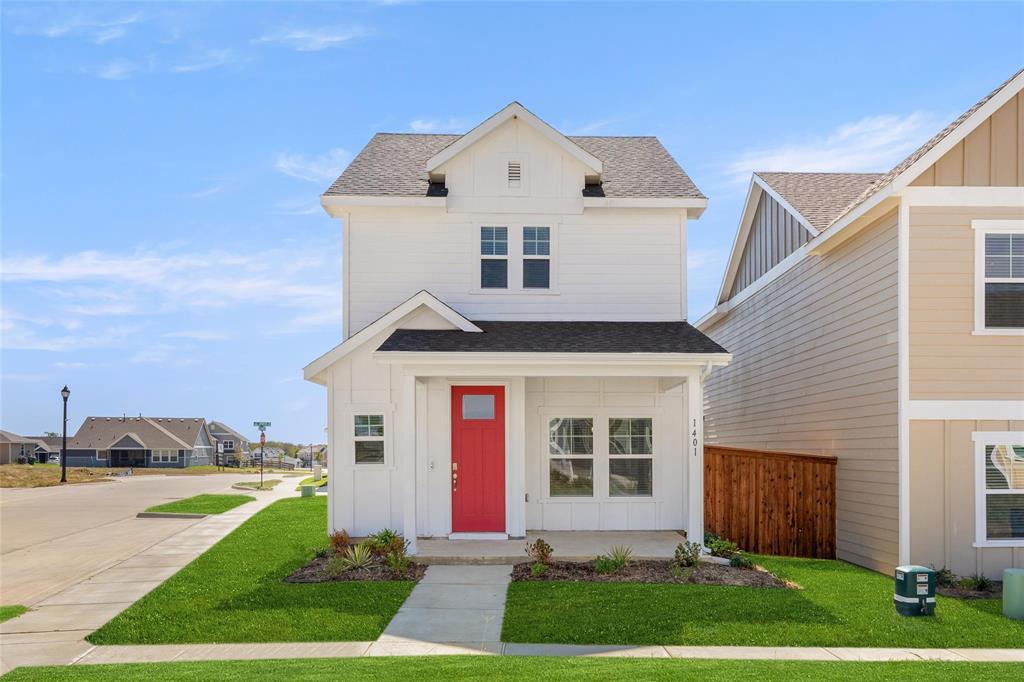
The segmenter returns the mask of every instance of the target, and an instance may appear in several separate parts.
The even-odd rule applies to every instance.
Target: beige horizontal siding
[[[1024,93],[1019,93],[1000,108],[911,183],[916,186],[1024,186]]]
[[[1024,209],[972,208],[914,208],[910,212],[909,294],[910,396],[911,400],[1024,400],[1024,336],[974,335],[975,300],[974,287],[975,232],[971,226],[971,220],[1024,218]]]
[[[978,431],[1024,431],[1024,421],[933,421],[910,421],[910,462],[911,528],[910,541],[911,561],[919,564],[950,568],[957,575],[983,574],[1000,580],[1002,569],[1013,566],[1024,567],[1024,548],[975,548],[975,451],[971,433]]]
[[[893,567],[898,559],[897,306],[897,249],[896,213],[890,213],[824,257],[808,257],[770,285],[749,298],[706,331],[735,356],[731,364],[710,374],[706,387],[706,439],[708,443],[837,455],[837,554],[841,558],[882,571]]]

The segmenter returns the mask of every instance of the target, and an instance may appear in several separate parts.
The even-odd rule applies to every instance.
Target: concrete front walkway
[[[257,500],[221,514],[194,521],[174,534],[157,541],[131,556],[95,573],[83,572],[84,579],[35,604],[28,613],[0,624],[0,675],[17,666],[70,664],[95,647],[83,639],[185,566],[256,513],[275,501],[296,494],[292,488],[282,483],[273,490],[253,494]],[[161,523],[160,519],[142,519],[138,523]]]
[[[458,648],[493,653],[501,653],[501,634],[507,590],[511,579],[512,565],[435,565],[427,568],[423,579],[418,583],[378,640],[368,650],[368,655],[401,655],[409,651],[434,651],[438,645],[454,645]]]

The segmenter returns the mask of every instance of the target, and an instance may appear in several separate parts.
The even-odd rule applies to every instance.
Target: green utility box
[[[301,485],[301,497],[311,497],[315,496],[315,486],[311,485]]]
[[[906,616],[934,615],[935,599],[936,573],[932,568],[916,565],[898,566],[895,570],[895,586],[894,603],[898,614]]]
[[[1008,618],[1018,620],[1024,620],[1024,568],[1010,568],[1003,571],[1003,614]]]

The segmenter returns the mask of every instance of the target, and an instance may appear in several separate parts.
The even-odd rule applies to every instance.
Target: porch
[[[682,531],[666,530],[662,531],[528,531],[524,539],[490,540],[453,540],[446,538],[420,538],[417,543],[417,560],[422,563],[435,565],[456,564],[486,565],[491,564],[513,564],[527,560],[526,545],[542,537],[554,549],[553,556],[555,560],[570,561],[586,561],[606,552],[614,545],[625,545],[632,547],[635,559],[656,559],[671,558],[677,545],[687,539]]]

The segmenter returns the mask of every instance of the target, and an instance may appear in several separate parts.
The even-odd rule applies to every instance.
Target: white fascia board
[[[353,207],[431,207],[444,208],[446,204],[446,197],[406,196],[347,195],[321,195],[320,200],[321,205],[330,216],[336,218],[341,217],[344,212]]]
[[[548,366],[585,365],[635,366],[666,365],[704,368],[708,366],[726,366],[733,356],[729,353],[596,353],[562,352],[545,353],[531,352],[463,352],[375,351],[372,357],[385,364],[413,364],[426,365],[433,364],[456,365],[507,365],[511,364]]]
[[[686,209],[690,218],[696,219],[702,214],[708,203],[707,198],[666,197],[662,198],[654,197],[583,197],[583,208],[673,208]]]
[[[347,355],[367,341],[421,306],[426,306],[463,332],[480,333],[481,329],[469,320],[425,290],[418,293],[370,324],[306,366],[303,371],[304,379],[318,383],[326,383],[319,375],[330,366]]]
[[[732,286],[747,239],[756,207],[763,189],[763,184],[755,182],[757,176],[752,174],[749,184],[740,221],[737,228],[727,264],[716,300],[718,304],[722,303],[726,295],[726,291]]]
[[[574,143],[565,136],[517,102],[513,102],[446,147],[428,160],[425,169],[431,175],[442,165],[510,119],[519,118],[530,125],[545,137],[600,176],[603,171],[603,165],[601,161]]]
[[[759,186],[773,198],[804,227],[810,233],[812,237],[817,237],[821,232],[813,227],[807,218],[798,211],[784,198],[762,178],[755,173],[753,179]]]

